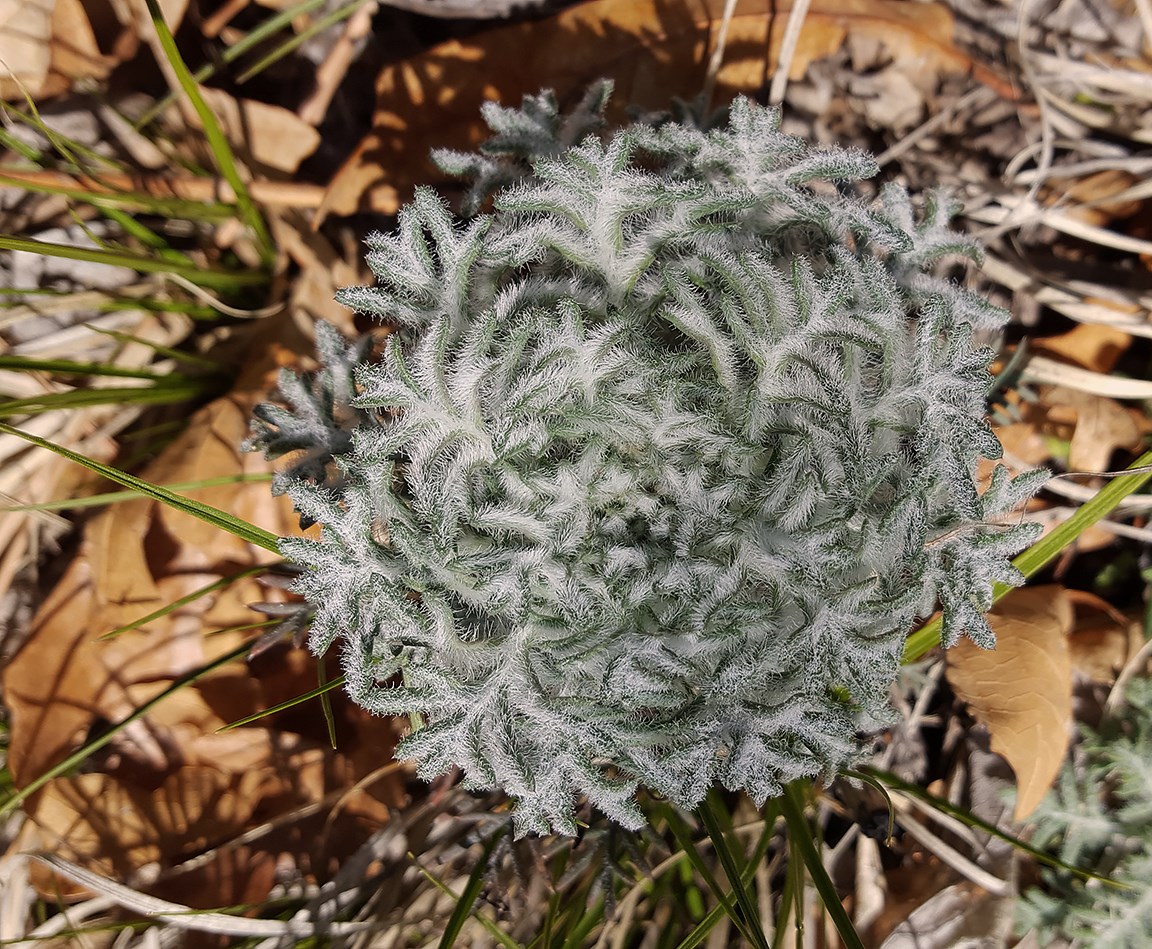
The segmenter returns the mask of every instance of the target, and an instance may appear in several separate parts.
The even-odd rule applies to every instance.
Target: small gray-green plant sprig
[[[310,646],[320,654],[339,641],[350,696],[373,713],[414,715],[424,722],[398,749],[427,778],[459,766],[469,788],[502,788],[515,799],[518,831],[574,833],[573,802],[579,793],[626,828],[644,821],[633,797],[639,784],[691,809],[716,782],[763,801],[796,777],[831,774],[852,760],[859,723],[882,712],[911,625],[941,603],[946,643],[964,633],[987,646],[992,582],[1020,582],[1008,559],[1034,535],[990,522],[1036,490],[1042,474],[1011,479],[1001,466],[981,496],[972,471],[1001,448],[984,420],[990,351],[973,347],[974,330],[999,328],[1006,314],[933,270],[945,257],[977,257],[976,247],[949,227],[946,199],[932,194],[918,217],[905,191],[889,185],[872,207],[834,184],[876,174],[876,163],[862,151],[812,148],[781,132],[779,112],[738,98],[725,128],[635,124],[602,140],[584,133],[597,126],[609,86],[597,85],[573,115],[562,116],[550,94],[528,98],[520,111],[491,106],[484,113],[497,134],[477,155],[439,154],[443,166],[473,178],[473,209],[494,189],[493,211],[460,223],[430,189],[402,210],[396,232],[368,238],[376,286],[341,291],[341,302],[396,326],[379,361],[320,326],[321,371],[307,379],[285,373],[280,386],[288,406],[261,406],[249,447],[291,457],[276,482],[322,537],[282,540],[282,553],[305,571],[296,588],[316,609]]]
[[[1055,852],[1066,863],[1091,869],[1123,885],[1115,888],[1094,880],[1088,882],[1063,870],[1043,869],[1044,888],[1034,887],[1025,892],[1017,914],[1021,929],[1035,929],[1043,946],[1062,938],[1095,949],[1143,949],[1152,943],[1152,680],[1141,676],[1129,683],[1123,714],[1107,721],[1099,732],[1082,727],[1082,740],[1071,761],[1062,772],[1054,788],[1032,816],[1032,845]]]

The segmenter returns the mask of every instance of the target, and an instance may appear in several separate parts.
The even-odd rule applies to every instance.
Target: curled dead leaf
[[[1145,643],[1141,621],[1130,619],[1105,600],[1089,592],[1068,590],[1068,594],[1075,609],[1075,622],[1069,640],[1070,655],[1073,667],[1076,672],[1094,682],[1109,685],[1115,682],[1117,674]]]
[[[1057,585],[1018,589],[1001,601],[987,617],[998,639],[995,650],[982,650],[966,639],[947,651],[947,678],[958,697],[964,701],[973,717],[989,731],[991,749],[1005,758],[1017,776],[1016,820],[1029,816],[1051,786],[1064,760],[1072,728],[1072,693],[1071,662],[1068,637],[1073,625],[1073,606],[1065,590]]]

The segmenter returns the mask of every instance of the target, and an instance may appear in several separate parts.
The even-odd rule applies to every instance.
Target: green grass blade
[[[128,253],[103,250],[97,248],[68,246],[27,238],[0,235],[0,250],[23,251],[28,253],[123,267],[142,272],[179,274],[191,282],[202,286],[220,289],[233,289],[265,283],[267,278],[264,274],[252,271],[229,271],[206,267],[183,266],[170,261]]]
[[[99,388],[77,389],[0,402],[0,418],[39,414],[57,410],[68,410],[99,405],[147,405],[170,404],[188,401],[212,394],[220,389],[218,381],[206,379],[194,380],[167,377],[159,380],[154,385],[122,388]]]
[[[699,877],[704,880],[718,902],[720,911],[729,918],[749,944],[753,944],[755,940],[743,916],[739,911],[733,894],[726,892],[698,852],[686,824],[672,806],[668,805],[665,809],[666,820],[671,831]]]
[[[268,565],[259,565],[224,577],[202,587],[145,616],[98,636],[99,641],[109,641],[128,631],[138,629],[173,612],[183,606],[196,601],[209,594],[228,587],[238,581],[267,571]]]
[[[245,222],[255,235],[259,251],[266,266],[271,266],[276,256],[275,248],[265,222],[252,199],[246,184],[240,175],[230,146],[214,114],[200,93],[199,87],[179,52],[175,40],[164,19],[158,0],[145,0],[163,51],[185,94],[199,117],[208,144],[220,173],[232,189],[241,220]]]
[[[887,838],[886,843],[889,846],[895,832],[896,820],[896,813],[894,804],[888,789],[878,778],[871,774],[851,769],[847,769],[840,773],[845,777],[863,782],[874,788],[883,798],[886,804],[888,813]]]
[[[769,800],[764,813],[765,826],[751,858],[745,866],[740,878],[740,886],[745,889],[751,885],[758,866],[765,856],[772,839],[775,823],[780,811],[778,802]],[[725,905],[717,905],[707,913],[688,935],[677,945],[676,949],[694,949],[705,942],[714,928],[726,914]]]
[[[568,893],[568,899],[564,900],[562,909],[562,893],[556,882],[562,879],[572,856],[572,846],[560,848],[554,862],[549,865],[548,872],[552,885],[542,925],[537,935],[528,945],[528,949],[562,949],[561,939],[583,921],[587,914],[587,902],[588,888],[583,886]]]
[[[88,326],[89,330],[109,337],[119,342],[138,344],[149,348],[158,355],[191,365],[199,366],[212,371],[222,372],[224,368],[223,364],[209,358],[197,354],[185,352],[127,333],[93,326]]]
[[[283,9],[259,25],[221,53],[219,58],[221,63],[230,64],[250,50],[258,46],[276,33],[288,27],[299,17],[324,6],[328,0],[304,0],[306,1]],[[170,91],[142,113],[133,124],[137,132],[149,124],[175,101],[177,96],[176,91]],[[195,82],[202,83],[216,74],[217,70],[215,64],[209,63],[198,68],[192,75]]]
[[[439,949],[452,949],[465,923],[473,911],[473,907],[483,888],[485,881],[485,876],[491,856],[498,842],[503,835],[503,830],[493,835],[485,846],[482,854],[469,876],[465,889],[457,901],[447,922],[439,944]]]
[[[70,771],[79,765],[95,752],[112,741],[116,735],[133,722],[143,717],[163,700],[212,671],[245,655],[253,643],[246,642],[219,657],[177,678],[166,688],[102,734],[89,741],[82,747],[0,804],[0,816],[10,813],[24,801],[53,779]]]
[[[100,313],[128,311],[139,311],[183,314],[196,321],[214,321],[219,319],[219,313],[212,307],[191,301],[152,299],[148,297],[119,294],[91,294],[101,299],[86,301],[85,305]],[[0,309],[29,308],[23,300],[9,301],[5,297],[20,297],[75,298],[76,292],[45,288],[0,287]],[[89,326],[92,331],[114,335],[115,331]]]
[[[117,224],[124,233],[134,238],[147,248],[155,252],[160,259],[171,261],[182,266],[195,266],[193,259],[184,253],[171,247],[165,239],[128,213],[115,207],[101,208],[104,217]]]
[[[43,153],[9,132],[6,128],[0,127],[0,147],[20,155],[29,162],[39,165],[44,159]]]
[[[697,813],[712,842],[726,875],[731,883],[738,907],[747,924],[752,944],[760,949],[770,949],[764,934],[758,907],[747,887],[740,884],[745,870],[743,857],[732,845],[726,824],[730,826],[730,819],[720,803],[716,789],[712,788],[698,808]]]
[[[680,899],[689,917],[695,924],[699,924],[708,914],[704,893],[693,873],[690,863],[683,860],[676,871],[679,877],[679,882],[683,889]]]
[[[24,99],[29,111],[24,112],[11,103],[4,103],[4,109],[7,114],[43,135],[55,151],[70,168],[78,172],[84,172],[81,156],[89,160],[92,167],[102,167],[113,170],[120,170],[122,166],[118,161],[70,137],[55,130],[44,122],[35,101],[26,90],[22,90]]]
[[[714,928],[726,914],[724,905],[716,905],[705,916],[681,942],[677,944],[676,949],[695,949],[706,941]]]
[[[1026,578],[1031,578],[1050,563],[1088,528],[1112,512],[1127,497],[1145,485],[1152,476],[1151,471],[1137,471],[1114,478],[1090,500],[1076,510],[1069,518],[1016,557],[1012,562]],[[903,656],[903,663],[914,662],[940,644],[941,620],[936,617],[911,634],[906,641]],[[1140,456],[1129,468],[1142,468],[1152,465],[1152,450]],[[998,602],[1014,588],[999,584],[994,587],[993,602]]]
[[[337,750],[337,740],[335,718],[328,692],[332,690],[326,687],[332,681],[342,684],[345,680],[342,675],[335,680],[328,680],[325,669],[324,656],[320,654],[317,658],[317,667],[319,683],[318,688],[322,711],[330,744],[333,750]]]
[[[8,370],[59,375],[76,375],[133,378],[153,380],[166,379],[184,379],[179,374],[161,373],[147,369],[122,367],[106,363],[90,363],[59,359],[45,359],[15,355],[0,355],[0,370]]]
[[[129,474],[39,437],[0,422],[0,432],[16,436],[83,466],[121,485],[222,529],[248,542],[279,554],[277,536],[242,519],[211,506],[182,496],[162,487]]]
[[[581,917],[580,921],[573,925],[567,933],[562,949],[577,949],[584,945],[593,928],[603,922],[606,908],[605,900],[602,896]]]
[[[814,843],[804,812],[803,796],[805,781],[791,783],[785,787],[785,792],[781,799],[781,807],[788,827],[790,844],[800,855],[823,903],[842,941],[848,949],[865,949],[862,942],[836,891],[835,887],[826,870],[819,852]]]
[[[804,865],[802,860],[796,860],[789,838],[789,857],[779,903],[771,949],[782,949],[787,936],[787,923],[790,917],[794,919],[795,943],[798,949],[803,945],[804,915],[803,899],[805,884]]]
[[[135,490],[108,492],[81,498],[66,499],[26,504],[0,505],[0,513],[21,512],[48,512],[62,510],[71,510],[103,506],[137,499],[143,496],[142,492]],[[168,483],[157,487],[171,491],[187,491],[234,484],[272,481],[272,473],[252,473],[223,476],[191,481]]]
[[[317,697],[326,698],[327,694],[344,685],[346,680],[344,676],[340,676],[334,679],[328,680],[316,688],[300,695],[284,701],[278,704],[222,726],[216,731],[223,732],[245,726],[259,720],[303,703]]]
[[[348,4],[334,10],[322,17],[264,57],[237,77],[237,82],[243,84],[264,70],[292,52],[313,37],[334,25],[352,16],[368,0],[353,0]]]
[[[525,949],[497,926],[494,922],[478,912],[472,911],[471,915],[485,930],[491,936],[507,949]],[[419,873],[434,886],[442,892],[450,897],[458,904],[462,898],[441,880],[418,863],[416,855],[409,851],[408,856]]]

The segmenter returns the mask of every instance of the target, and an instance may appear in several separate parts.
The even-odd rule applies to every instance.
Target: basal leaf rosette
[[[1036,489],[1035,475],[1011,480],[1002,467],[981,496],[972,476],[979,459],[1000,454],[984,416],[990,352],[973,344],[974,331],[998,328],[1005,314],[934,270],[943,258],[976,250],[948,226],[948,207],[937,194],[917,216],[906,193],[891,185],[871,207],[834,184],[875,173],[873,160],[857,151],[811,149],[779,131],[779,113],[737,99],[727,128],[706,132],[680,125],[637,126],[536,162],[531,174],[497,192],[492,213],[459,223],[431,191],[421,191],[400,215],[397,232],[368,239],[377,286],[342,291],[342,302],[397,326],[378,359],[322,330],[323,370],[309,379],[284,377],[288,406],[262,408],[251,445],[292,457],[280,480],[304,518],[323,525],[320,539],[284,539],[282,553],[304,570],[297,588],[316,610],[310,646],[320,654],[338,644],[351,696],[374,713],[416,716],[423,723],[398,749],[428,778],[458,766],[471,789],[501,788],[514,798],[519,831],[573,833],[577,794],[626,827],[640,826],[637,784],[691,809],[714,783],[767,799],[793,778],[831,774],[853,760],[860,721],[883,712],[905,637],[917,619],[943,604],[946,642],[963,633],[986,645],[992,582],[1020,580],[1007,559],[1033,535],[994,520]]]

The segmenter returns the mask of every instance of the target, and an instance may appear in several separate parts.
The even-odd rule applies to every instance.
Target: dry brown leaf
[[[474,148],[485,135],[478,108],[486,99],[516,106],[523,95],[552,87],[563,102],[573,99],[593,80],[608,76],[617,85],[609,118],[615,122],[625,118],[625,107],[666,108],[674,95],[692,99],[703,87],[707,64],[725,4],[723,0],[596,0],[571,7],[549,19],[492,29],[466,41],[450,40],[410,60],[386,67],[377,78],[374,127],[333,181],[320,212],[346,215],[362,209],[392,214],[410,196],[415,185],[441,179],[427,155],[432,147]],[[952,46],[952,17],[943,3],[907,3],[896,0],[812,0],[789,71],[795,78],[804,74],[811,62],[838,50],[848,34],[867,34],[883,45],[888,55],[920,73],[970,73],[1010,95],[1010,90]],[[736,4],[717,81],[717,101],[762,87],[775,68],[791,4],[787,0],[770,6],[759,0],[741,0]]]
[[[201,93],[220,122],[222,128],[231,143],[250,165],[290,175],[296,171],[303,160],[313,153],[320,140],[319,132],[289,109],[249,99],[237,99],[222,90],[202,86]],[[168,114],[182,124],[185,115],[173,106]]]
[[[992,476],[996,469],[1004,464],[1014,475],[1038,466],[1049,460],[1051,456],[1050,448],[1045,440],[1033,425],[1022,423],[1013,424],[992,427],[1004,450],[1002,459],[979,458],[976,475],[977,485],[981,493],[990,485]]]
[[[364,267],[361,249],[351,240],[341,253],[323,233],[312,230],[306,216],[293,212],[284,212],[271,217],[275,242],[298,268],[291,285],[289,308],[292,313],[331,323],[348,335],[356,335],[353,313],[333,299],[338,288],[371,282],[371,276]]]
[[[1142,202],[1138,199],[1108,200],[1138,183],[1140,179],[1128,172],[1118,169],[1109,169],[1052,189],[1046,196],[1048,205],[1073,203],[1067,212],[1073,217],[1095,226],[1107,226],[1116,220],[1129,217],[1141,210]]]
[[[1096,372],[1109,373],[1132,343],[1132,336],[1122,330],[1103,324],[1078,324],[1068,332],[1054,336],[1032,340],[1030,349],[1065,359],[1074,364]]]
[[[260,821],[323,801],[326,795],[352,785],[356,777],[350,764],[319,743],[282,731],[250,727],[222,734],[201,734],[180,745],[185,761],[149,780],[142,774],[131,775],[120,767],[115,774],[93,773],[51,783],[37,800],[34,821],[37,846],[103,869],[116,879],[128,879],[141,867],[155,862],[166,868],[182,859],[225,844]],[[388,807],[368,794],[356,795],[357,817],[377,825],[387,820]],[[318,847],[313,859],[322,858]]]
[[[1077,392],[1077,424],[1070,443],[1068,462],[1072,470],[1089,471],[1103,471],[1111,469],[1111,456],[1118,449],[1135,449],[1139,447],[1142,435],[1141,428],[1127,409],[1114,400]]]
[[[51,81],[43,93],[50,95],[65,92],[76,79],[105,79],[115,66],[135,52],[138,43],[131,30],[110,17],[103,19],[97,26],[90,18],[82,0],[56,0],[53,21]]]
[[[1075,622],[1069,640],[1071,662],[1076,672],[1094,682],[1109,685],[1115,682],[1117,674],[1144,643],[1142,621],[1130,619],[1102,598],[1085,591],[1067,590],[1075,609]]]
[[[1021,463],[1025,466],[1035,467],[1049,460],[1051,455],[1048,445],[1033,425],[1022,423],[1012,423],[1004,426],[994,426],[994,430],[1004,450],[1006,456],[1010,456],[1012,462]]]
[[[1108,471],[1113,452],[1120,450],[1134,450],[1139,448],[1148,424],[1141,414],[1122,405],[1114,399],[1059,386],[1043,387],[1039,402],[1027,406],[1023,414],[1027,422],[1036,426],[1041,433],[1070,441],[1068,464],[1071,469],[1081,471]]]
[[[47,81],[51,58],[50,44],[54,0],[0,0],[0,93],[0,99],[19,99],[25,91],[34,98],[41,95]]]
[[[21,98],[25,90],[35,98],[42,99],[64,93],[79,79],[105,79],[117,65],[131,58],[140,46],[140,29],[153,29],[141,2],[135,10],[131,2],[87,3],[83,0],[0,0],[0,94],[1,98]],[[159,0],[167,22],[174,31],[178,27],[187,6],[187,0]]]
[[[947,679],[959,698],[964,701],[973,717],[989,731],[992,750],[1006,758],[1017,776],[1016,820],[1027,818],[1047,792],[1059,770],[1067,749],[1072,721],[1071,663],[1067,638],[1073,623],[1073,605],[1061,586],[1039,586],[1016,590],[993,609],[988,618],[998,640],[995,650],[982,650],[966,639],[947,651]]]

